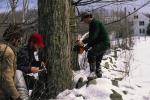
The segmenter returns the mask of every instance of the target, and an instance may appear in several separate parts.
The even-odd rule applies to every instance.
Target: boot
[[[97,78],[97,74],[96,76],[95,72],[91,72],[88,78],[89,79],[93,79]]]
[[[86,84],[86,82],[82,79],[84,78],[80,77],[77,83],[75,88],[79,89],[80,88]]]
[[[90,66],[90,74],[88,78],[88,80],[91,80],[97,78],[95,71],[96,63],[91,63],[89,64]]]
[[[97,77],[100,78],[102,77],[102,71],[99,69],[97,69],[96,72]]]

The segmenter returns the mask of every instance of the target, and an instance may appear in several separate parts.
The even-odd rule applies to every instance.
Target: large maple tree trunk
[[[51,98],[55,98],[58,94],[59,93],[64,90],[71,87],[72,85],[72,76],[71,63],[70,50],[71,50],[70,30],[69,26],[70,22],[70,17],[69,0],[39,0],[38,2],[38,6],[39,24],[39,32],[42,34],[44,34],[44,38],[46,46],[46,52],[48,53],[47,57],[48,67],[48,72],[49,90],[49,94]]]

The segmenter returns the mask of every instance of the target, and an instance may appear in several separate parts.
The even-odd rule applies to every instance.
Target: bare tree
[[[16,9],[18,1],[19,0],[9,0],[10,5],[12,10],[12,23],[15,24],[16,22],[16,15],[15,17],[16,13]]]
[[[29,2],[29,0],[23,0],[23,4],[22,13],[22,23],[26,22],[25,21],[25,16],[27,13]]]

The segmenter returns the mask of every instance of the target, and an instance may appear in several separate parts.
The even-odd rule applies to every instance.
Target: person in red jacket
[[[45,65],[44,66],[45,58],[46,57],[43,50],[43,49],[45,46],[44,44],[42,35],[36,32],[35,32],[30,36],[27,46],[25,46],[19,49],[17,55],[17,69],[21,70],[24,74],[25,79],[27,86],[27,87],[29,90],[33,90],[31,97],[32,98],[37,98],[41,96],[43,94],[40,94],[44,91],[45,85],[46,82],[47,84],[47,75]],[[38,73],[39,79],[35,79],[32,75],[31,77],[31,73]]]

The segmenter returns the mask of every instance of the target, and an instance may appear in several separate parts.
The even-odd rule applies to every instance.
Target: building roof
[[[143,14],[147,17],[150,18],[150,14]]]

